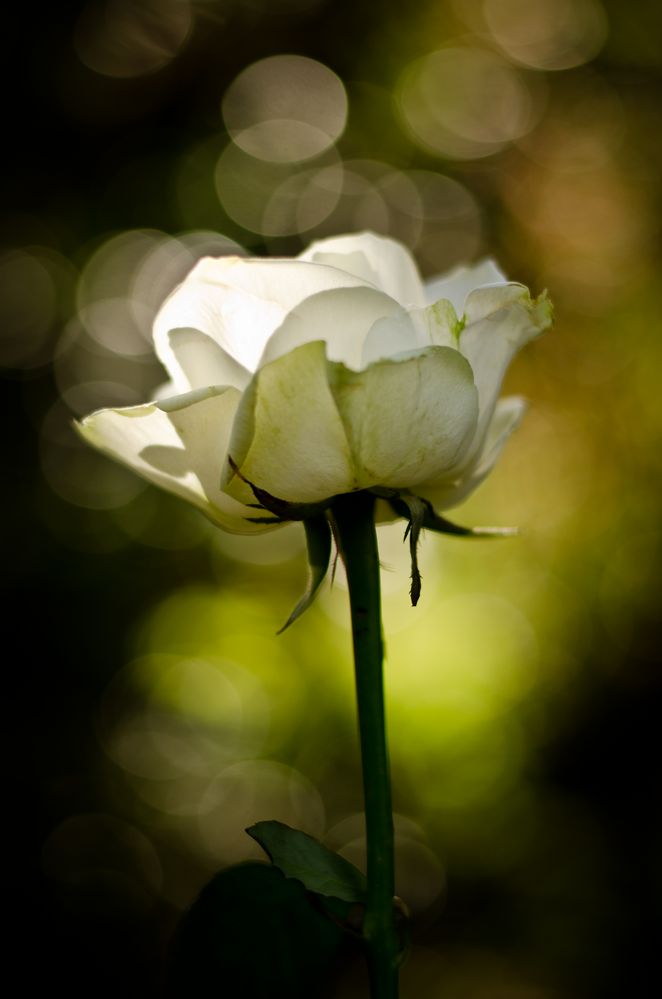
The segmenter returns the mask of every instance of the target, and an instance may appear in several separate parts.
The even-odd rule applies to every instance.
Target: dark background
[[[495,549],[427,539],[423,605],[412,619],[398,537],[385,540],[385,562],[396,562],[385,600],[394,778],[403,896],[413,901],[414,947],[403,977],[403,995],[457,999],[649,997],[659,991],[659,667],[660,207],[662,25],[658,8],[648,3],[527,4],[466,3],[263,2],[134,3],[8,8],[3,52],[5,145],[0,267],[5,458],[6,760],[7,867],[18,887],[7,907],[23,993],[39,979],[72,995],[159,995],[168,943],[180,914],[216,869],[256,856],[240,829],[258,818],[283,817],[360,858],[360,799],[343,591],[338,586],[285,637],[273,637],[301,587],[304,568],[296,531],[266,540],[216,538],[199,516],[86,451],[73,435],[71,419],[97,406],[145,400],[162,377],[139,330],[103,324],[91,306],[111,299],[121,317],[141,275],[145,325],[169,287],[145,295],[145,260],[163,246],[175,283],[188,257],[226,249],[216,232],[253,253],[295,253],[313,237],[370,227],[408,241],[426,276],[488,253],[537,291],[547,287],[557,307],[557,328],[518,359],[508,387],[531,398],[531,412],[492,479],[456,516],[466,522],[519,523],[524,536]],[[231,168],[234,147],[220,105],[239,72],[266,56],[305,55],[334,71],[345,86],[350,114],[344,132],[318,157]],[[337,205],[307,230],[267,208],[274,190],[299,171],[331,169]],[[454,88],[441,76],[423,101],[420,58],[449,49],[489,54],[490,63],[465,58]],[[350,967],[335,994],[351,997],[361,984]],[[93,256],[123,232],[130,236],[115,255]],[[228,834],[208,831],[213,811]]]

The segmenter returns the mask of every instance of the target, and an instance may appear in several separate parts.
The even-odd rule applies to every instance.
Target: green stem
[[[363,934],[367,950],[372,999],[398,999],[398,946],[394,921],[394,854],[392,810],[385,719],[382,669],[383,653],[378,549],[374,518],[375,496],[361,492],[338,497],[332,508],[339,548],[346,568],[350,599],[366,820],[367,850],[367,895]]]

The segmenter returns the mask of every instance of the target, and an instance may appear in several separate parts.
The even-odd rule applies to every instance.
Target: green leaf
[[[351,938],[314,906],[300,883],[285,878],[278,869],[268,864],[253,862],[223,870],[209,882],[179,925],[172,945],[165,992],[166,999],[205,999],[240,996],[252,999],[308,999],[333,993],[334,982],[352,947]]]
[[[304,519],[308,552],[309,568],[309,578],[306,590],[283,626],[279,629],[278,635],[284,631],[307,610],[313,601],[321,583],[326,575],[330,559],[332,538],[330,525],[324,514]]]
[[[339,855],[331,851],[307,834],[274,820],[259,822],[245,831],[260,844],[276,867],[280,869],[287,878],[297,879],[310,891],[323,896],[336,898],[348,902],[365,902],[366,886],[364,875],[353,865]]]

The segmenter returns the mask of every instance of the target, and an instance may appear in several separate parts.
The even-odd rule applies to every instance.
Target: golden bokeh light
[[[298,162],[317,157],[331,147],[343,133],[347,117],[347,97],[343,83],[331,70],[318,61],[298,55],[278,55],[261,60],[244,69],[225,92],[222,110],[227,129],[236,144],[246,153],[259,159],[277,163]]]
[[[231,142],[224,149],[217,161],[214,172],[214,179],[217,195],[222,207],[232,221],[248,232],[262,234],[268,238],[292,235],[305,231],[317,231],[332,214],[341,197],[345,174],[337,153],[331,148],[312,164],[269,162],[251,156]]]
[[[625,108],[616,91],[600,77],[587,68],[575,74],[571,88],[559,86],[549,102],[544,115],[536,128],[518,141],[518,146],[533,160],[550,171],[561,173],[573,173],[605,167],[622,155],[626,134]]]
[[[290,174],[275,187],[264,208],[259,230],[267,237],[284,236],[307,232],[320,226],[332,214],[342,195],[344,175],[343,168],[340,163]]]
[[[505,54],[516,62],[540,70],[565,70],[587,63],[598,53],[607,36],[607,19],[600,0],[483,0],[483,11],[488,26],[494,39]]]
[[[430,277],[445,273],[461,262],[478,258],[483,250],[483,223],[481,209],[476,199],[469,189],[457,180],[434,171],[417,169],[409,171],[407,175],[416,186],[419,195],[421,231],[415,245],[416,256],[423,274]]]
[[[305,534],[300,523],[288,523],[269,532],[251,537],[223,532],[214,532],[211,541],[213,558],[218,560],[220,573],[225,571],[227,559],[258,566],[276,565],[302,556],[305,549]]]
[[[197,819],[197,833],[201,847],[210,862],[228,864],[254,858],[263,858],[263,852],[254,841],[246,836],[245,829],[259,820],[265,815],[319,838],[323,835],[326,821],[323,801],[316,787],[298,769],[270,760],[255,759],[239,762],[226,767],[209,786],[200,801]],[[236,823],[229,824],[226,820],[228,813],[236,817]]]
[[[106,753],[129,777],[142,779],[142,783],[134,784],[141,796],[148,794],[153,804],[160,793],[166,802],[160,810],[167,813],[174,806],[176,790],[183,794],[188,782],[194,782],[197,794],[231,762],[256,755],[263,749],[269,722],[269,705],[260,681],[249,671],[229,659],[188,659],[166,654],[153,654],[133,661],[118,673],[106,690],[99,721],[99,738]],[[197,814],[197,807],[189,814]]]
[[[532,81],[527,79],[510,64],[488,49],[450,46],[430,53],[412,62],[399,81],[397,99],[402,119],[414,142],[430,153],[443,157],[472,160],[492,155],[531,129],[542,109],[540,96]]]

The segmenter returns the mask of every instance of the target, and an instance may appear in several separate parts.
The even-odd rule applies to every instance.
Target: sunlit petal
[[[242,390],[248,384],[251,374],[232,357],[211,337],[195,329],[173,329],[162,343],[162,359],[167,352],[168,359],[166,366],[173,376],[173,382],[176,392],[170,394],[178,394],[210,386],[233,386]]]
[[[416,263],[406,247],[394,240],[368,232],[330,238],[314,242],[300,255],[300,259],[333,266],[353,274],[386,292],[404,306],[417,307],[424,305],[426,298]]]
[[[278,358],[294,348],[312,340],[323,339],[327,345],[327,355],[331,360],[343,362],[349,366],[358,369],[362,362],[362,349],[366,335],[376,321],[402,311],[397,302],[382,292],[365,287],[337,289],[319,293],[308,298],[290,312],[266,345],[260,366]]]
[[[228,354],[250,373],[256,369],[266,343],[288,313],[305,299],[321,291],[337,288],[361,286],[364,282],[352,275],[334,268],[296,260],[224,257],[203,259],[165,302],[154,323],[154,339],[158,355],[167,368],[173,363],[170,333],[176,329],[196,329],[212,338]]]
[[[493,259],[485,259],[475,264],[459,266],[446,274],[440,275],[426,282],[425,293],[427,302],[432,303],[440,299],[447,299],[452,303],[458,314],[462,314],[466,297],[473,290],[484,285],[501,284],[507,280]]]
[[[527,289],[520,285],[506,284],[499,288],[479,289],[468,295],[466,306],[468,322],[460,337],[459,348],[471,365],[479,395],[479,420],[472,453],[480,448],[492,417],[505,372],[516,351],[551,325],[551,306],[545,295],[536,300],[532,300]]]
[[[89,416],[76,426],[82,436],[96,447],[118,461],[130,467],[145,479],[189,501],[198,507],[211,519],[227,530],[239,533],[253,533],[265,529],[264,525],[251,524],[246,518],[255,516],[255,511],[247,508],[220,490],[220,476],[232,424],[240,397],[238,389],[208,389],[160,402],[122,409],[104,409]]]
[[[457,339],[460,328],[460,324],[452,304],[447,300],[443,299],[425,308],[408,311],[403,309],[389,317],[378,321],[370,329],[363,345],[362,366],[366,366],[374,361],[390,357],[402,352],[429,346],[448,346],[457,349]]]

